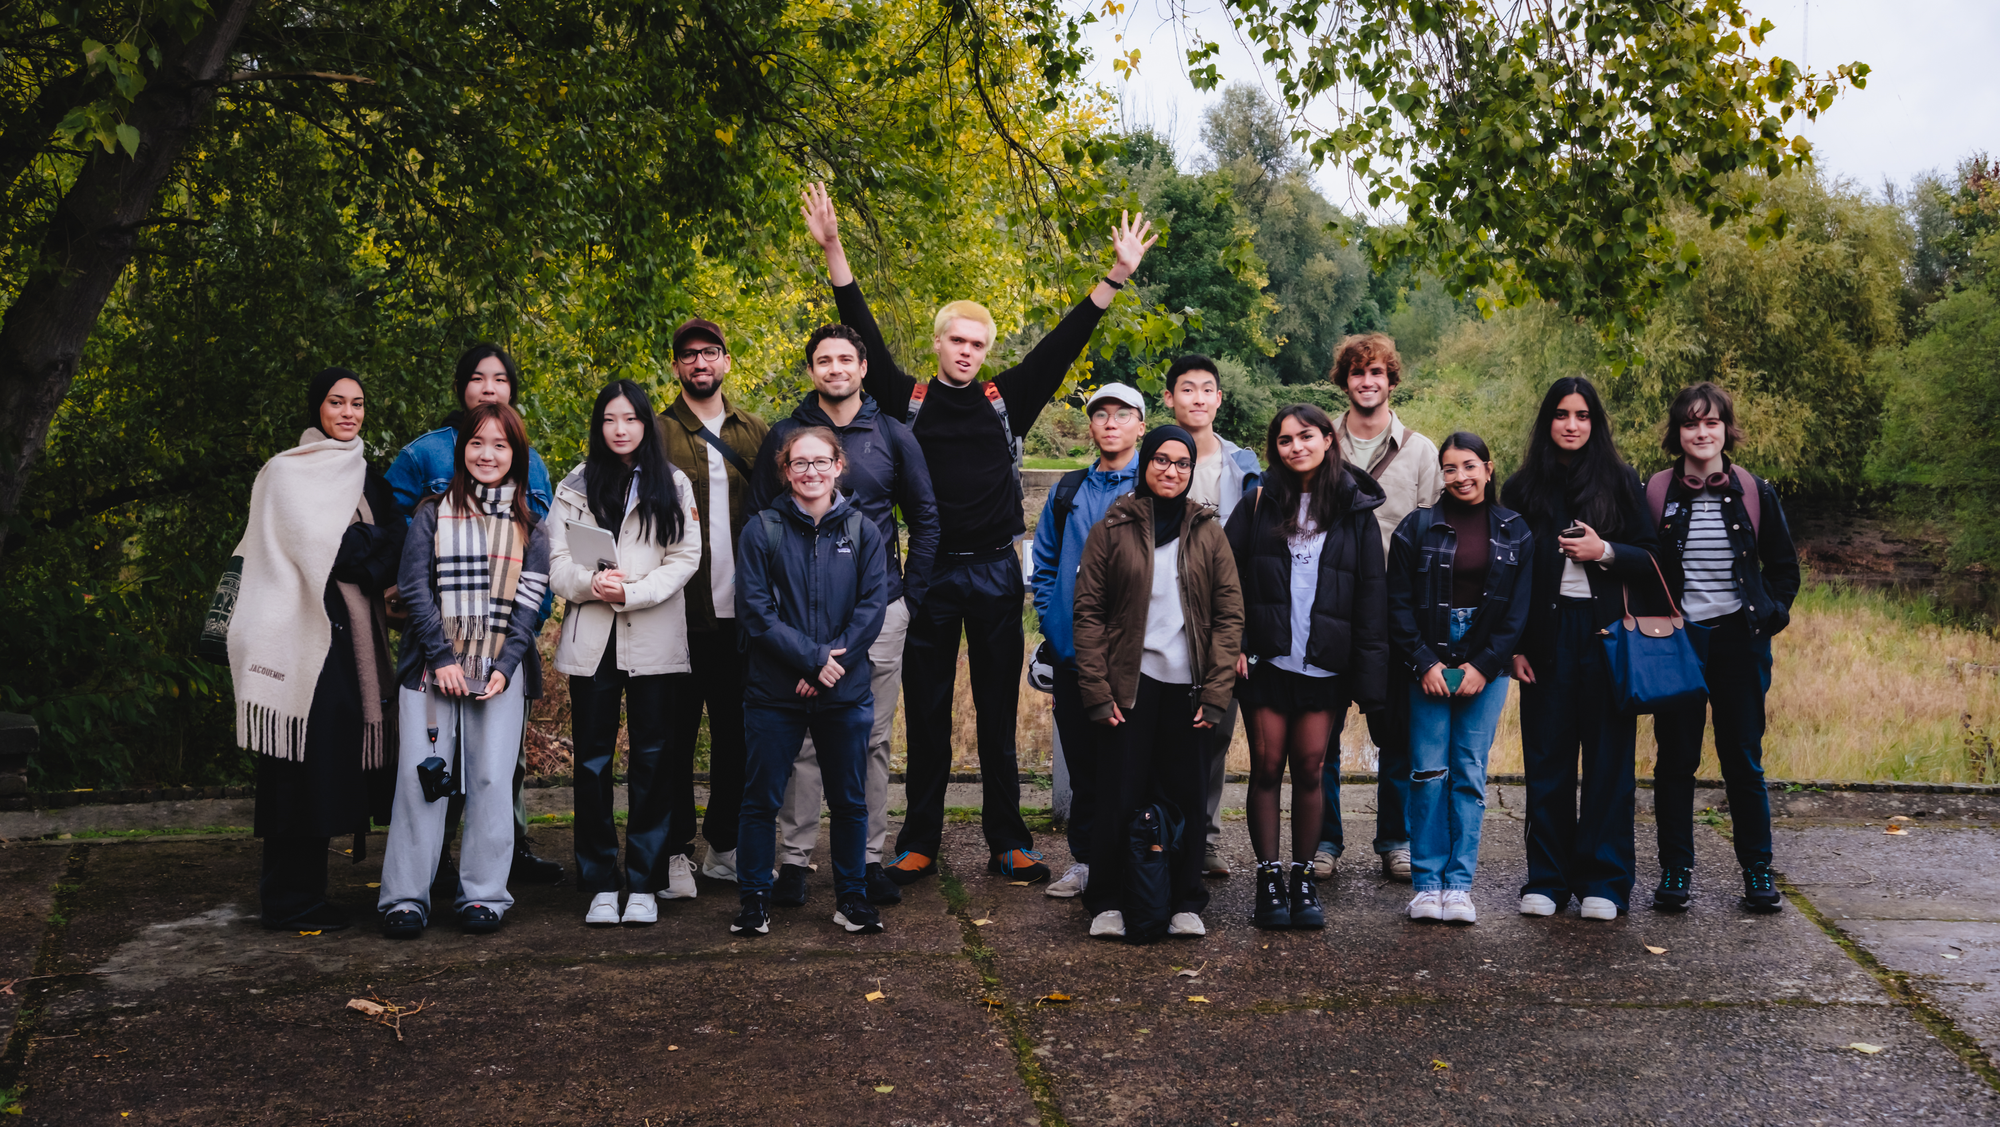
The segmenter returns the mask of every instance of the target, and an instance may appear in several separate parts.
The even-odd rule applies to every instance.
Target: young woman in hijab
[[[413,512],[399,574],[399,591],[409,612],[398,679],[401,738],[394,813],[385,854],[379,905],[386,937],[409,938],[421,934],[431,915],[431,886],[443,842],[446,800],[436,787],[427,796],[423,761],[436,756],[452,776],[444,790],[464,792],[466,800],[456,911],[462,928],[476,934],[495,932],[513,901],[507,887],[514,848],[512,780],[528,696],[539,692],[539,659],[534,642],[549,569],[549,532],[527,504],[528,446],[520,416],[506,403],[483,403],[469,409],[458,430],[456,469],[446,493],[425,498]]]
[[[1167,934],[1192,937],[1206,934],[1200,914],[1210,900],[1202,875],[1200,820],[1205,809],[1205,734],[1224,721],[1231,700],[1243,622],[1241,596],[1233,557],[1214,507],[1187,501],[1196,443],[1186,430],[1170,424],[1147,433],[1140,448],[1133,492],[1115,500],[1086,540],[1077,579],[1073,616],[1080,698],[1087,718],[1107,726],[1100,751],[1101,812],[1095,823],[1094,866],[1082,900],[1092,916],[1090,935],[1126,936],[1124,907],[1130,856],[1127,838],[1135,810],[1163,801],[1184,818],[1181,851],[1171,861]]]
[[[1626,585],[1630,584],[1635,614],[1659,613],[1665,596],[1653,560],[1658,535],[1645,513],[1638,476],[1617,452],[1611,421],[1589,379],[1573,377],[1556,380],[1544,397],[1521,468],[1508,479],[1501,495],[1505,506],[1526,516],[1534,539],[1532,606],[1512,666],[1521,687],[1521,721],[1527,796],[1528,877],[1518,907],[1523,915],[1550,916],[1576,897],[1584,919],[1613,920],[1628,906],[1635,871],[1634,821],[1636,717],[1616,711],[1600,630],[1624,614]]]
[[[676,685],[690,670],[683,589],[701,560],[701,546],[691,483],[664,456],[649,398],[635,382],[619,379],[602,388],[593,407],[587,459],[557,484],[550,531],[552,588],[567,604],[554,660],[558,672],[569,675],[574,751],[575,850],[579,889],[592,895],[585,924],[643,926],[657,921],[657,894],[674,895],[674,876],[691,897],[694,879],[685,854],[663,857],[673,796],[658,778]],[[623,699],[630,739],[624,763],[629,799],[623,881],[628,895],[621,915],[618,833],[614,820],[612,764]],[[609,530],[615,541],[615,559],[572,553],[571,524]]]
[[[236,697],[238,745],[258,752],[254,829],[265,845],[259,895],[266,928],[324,931],[348,927],[348,911],[326,901],[328,838],[356,834],[355,859],[362,857],[370,813],[368,771],[382,768],[392,729],[383,707],[392,678],[382,597],[394,584],[404,531],[387,485],[367,467],[359,433],[365,417],[365,395],[358,376],[344,368],[326,368],[310,382],[306,397],[306,427],[296,446],[273,457],[255,479],[248,523],[234,555],[241,559],[241,584],[228,629],[228,650]]]
[[[1241,582],[1245,609],[1243,656],[1239,657],[1237,694],[1247,706],[1252,765],[1248,817],[1259,868],[1253,922],[1262,928],[1323,928],[1324,919],[1308,869],[1318,844],[1323,809],[1322,770],[1326,748],[1337,735],[1351,701],[1368,714],[1386,706],[1388,643],[1384,554],[1374,510],[1384,502],[1384,492],[1365,472],[1341,461],[1331,419],[1312,404],[1294,404],[1279,411],[1267,428],[1268,471],[1260,488],[1236,507],[1226,526]],[[1280,861],[1279,790],[1288,763],[1292,781],[1292,861]]]

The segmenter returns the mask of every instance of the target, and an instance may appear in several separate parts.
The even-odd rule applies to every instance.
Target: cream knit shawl
[[[228,651],[235,692],[238,746],[299,762],[305,754],[307,723],[318,679],[331,643],[331,627],[322,598],[340,544],[362,498],[367,473],[361,440],[333,441],[315,427],[303,431],[298,445],[271,458],[255,479],[246,531],[233,554],[243,558],[241,589],[228,630]]]

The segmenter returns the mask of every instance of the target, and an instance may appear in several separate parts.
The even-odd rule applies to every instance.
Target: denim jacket
[[[1789,625],[1790,609],[1802,582],[1797,554],[1781,504],[1770,483],[1755,477],[1760,507],[1758,527],[1754,529],[1744,509],[1733,471],[1726,485],[1715,490],[1722,498],[1734,560],[1733,567],[1737,588],[1754,635],[1771,637]],[[1679,480],[1678,462],[1669,484],[1660,531],[1661,551],[1658,558],[1666,580],[1679,599],[1684,589],[1685,579],[1682,564],[1689,530],[1694,492]]]
[[[1416,508],[1403,519],[1392,537],[1388,578],[1389,626],[1394,653],[1417,678],[1434,666],[1472,664],[1489,682],[1505,672],[1520,640],[1532,603],[1534,537],[1525,517],[1489,501],[1486,506],[1489,532],[1489,561],[1484,595],[1462,640],[1451,643],[1452,570],[1456,552],[1456,532],[1449,521],[1437,519],[1434,507]]]

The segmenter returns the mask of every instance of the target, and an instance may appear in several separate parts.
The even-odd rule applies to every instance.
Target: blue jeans
[[[737,866],[740,896],[769,892],[772,886],[777,813],[784,801],[794,763],[809,732],[814,741],[831,820],[830,834],[837,902],[866,897],[865,879],[868,820],[866,797],[867,746],[872,723],[872,703],[855,703],[808,710],[745,705],[746,778],[738,825]]]
[[[1409,690],[1410,799],[1408,813],[1411,847],[1412,886],[1415,891],[1471,890],[1485,809],[1484,795],[1487,759],[1508,692],[1507,677],[1496,676],[1478,696],[1433,698],[1415,684]],[[1466,632],[1476,608],[1452,608],[1451,640],[1458,642]]]

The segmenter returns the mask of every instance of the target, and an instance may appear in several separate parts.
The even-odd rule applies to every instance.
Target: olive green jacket
[[[660,435],[668,462],[688,476],[700,509],[709,507],[709,445],[696,433],[704,424],[679,397],[659,417]],[[691,631],[713,631],[717,626],[710,579],[711,566],[710,531],[722,522],[719,514],[701,511],[702,551],[699,567],[685,588],[687,628]],[[721,428],[721,440],[752,468],[768,428],[763,419],[730,403],[720,391],[726,413]],[[726,467],[729,507],[726,519],[732,545],[739,544],[742,530],[751,515],[751,481],[732,464]]]

